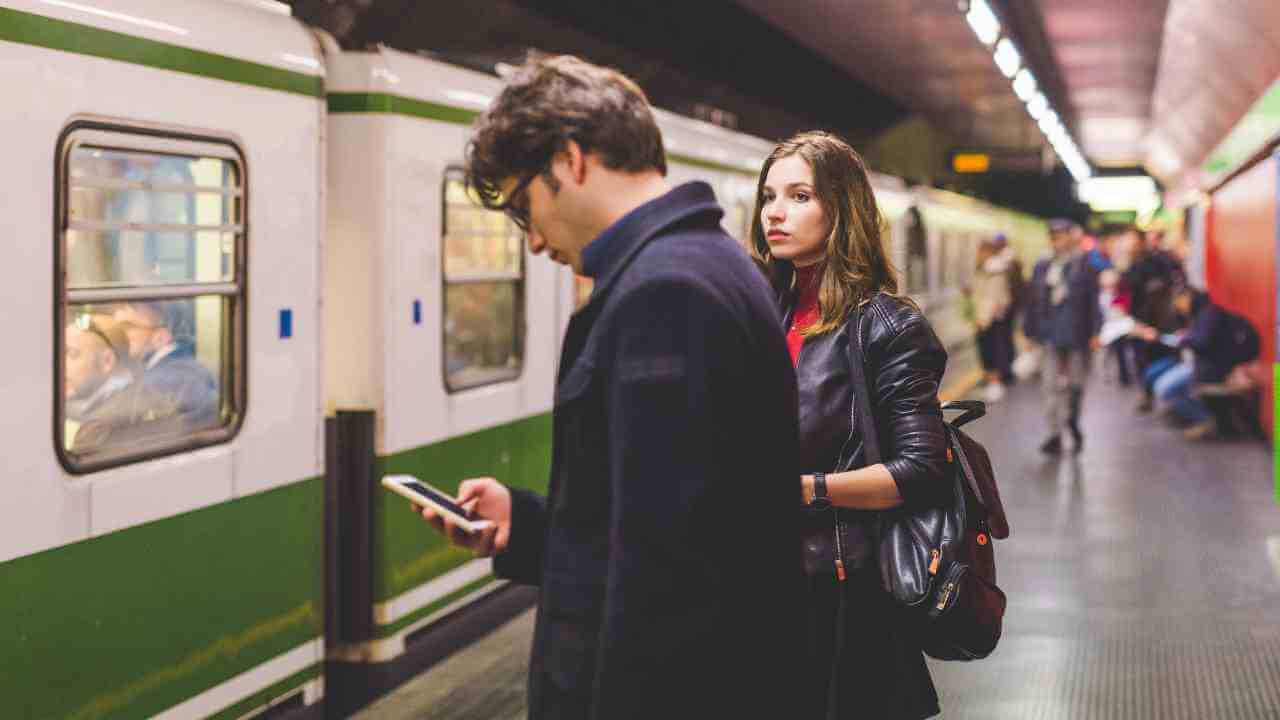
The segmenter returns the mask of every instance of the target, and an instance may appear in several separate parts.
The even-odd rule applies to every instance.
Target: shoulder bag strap
[[[851,428],[861,428],[866,465],[873,465],[882,461],[865,368],[865,355],[862,345],[862,316],[868,309],[868,303],[857,310],[852,336],[849,340],[849,362],[854,394],[854,401],[851,413]]]

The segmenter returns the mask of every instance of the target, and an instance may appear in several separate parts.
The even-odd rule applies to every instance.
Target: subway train
[[[410,472],[450,491],[466,476],[491,475],[518,487],[544,488],[549,460],[549,417],[559,338],[590,287],[566,269],[529,256],[519,232],[504,216],[477,207],[464,189],[461,165],[470,124],[502,86],[497,78],[386,48],[349,53],[275,3],[254,1],[0,0],[0,73],[5,77],[8,171],[0,174],[0,210],[13,243],[0,271],[0,298],[14,341],[0,365],[5,476],[0,513],[0,703],[5,717],[244,717],[320,710],[337,671],[394,667],[426,629],[445,625],[502,588],[489,563],[447,546],[396,497],[371,487],[383,472]],[[978,369],[972,334],[958,307],[979,240],[1004,231],[1027,264],[1048,244],[1044,222],[978,201],[877,175],[874,180],[905,287],[920,301],[952,354],[946,387],[962,388]],[[764,141],[659,110],[673,184],[699,178],[712,184],[726,209],[725,229],[743,239],[752,212],[757,170],[772,145]]]

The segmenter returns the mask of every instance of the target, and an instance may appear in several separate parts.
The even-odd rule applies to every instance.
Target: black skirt
[[[808,624],[809,671],[810,685],[806,697],[811,699],[809,716],[815,720],[827,718],[827,703],[833,678],[839,687],[835,717],[841,720],[920,720],[939,714],[938,698],[922,652],[904,624],[902,613],[882,589],[875,569],[852,572],[845,583],[838,583],[832,578],[811,578]],[[843,652],[837,669],[834,656],[839,592],[846,594]]]

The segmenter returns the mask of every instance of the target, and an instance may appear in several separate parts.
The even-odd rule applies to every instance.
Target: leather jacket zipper
[[[839,582],[843,582],[847,579],[843,561],[842,532],[842,524],[837,510],[832,508],[834,520],[835,546],[835,558],[834,562],[837,578]]]

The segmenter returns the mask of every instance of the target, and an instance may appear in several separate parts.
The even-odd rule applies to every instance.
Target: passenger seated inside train
[[[1155,378],[1153,387],[1156,397],[1171,421],[1185,426],[1184,435],[1188,440],[1197,441],[1216,435],[1218,429],[1215,415],[1196,394],[1197,386],[1223,383],[1236,367],[1258,358],[1259,338],[1256,330],[1246,318],[1231,312],[1214,303],[1206,293],[1186,286],[1175,295],[1173,304],[1176,311],[1188,320],[1187,326],[1176,334],[1162,335],[1153,326],[1138,324],[1133,333],[1149,342],[1160,342],[1171,347],[1188,350],[1190,357],[1174,364]]]
[[[174,405],[179,416],[184,419],[189,429],[216,423],[219,404],[218,378],[196,357],[194,341],[189,338],[193,324],[193,307],[190,301],[166,301],[162,302],[126,302],[116,306],[113,314],[114,322],[127,334],[129,355],[138,368],[140,382],[149,389],[159,394]]]
[[[65,327],[65,367],[64,371],[65,423],[64,448],[73,452],[86,453],[112,446],[116,447],[144,438],[155,429],[148,427],[149,422],[173,416],[175,407],[162,396],[142,386],[127,367],[128,341],[122,329],[97,322],[89,316],[83,316]]]

